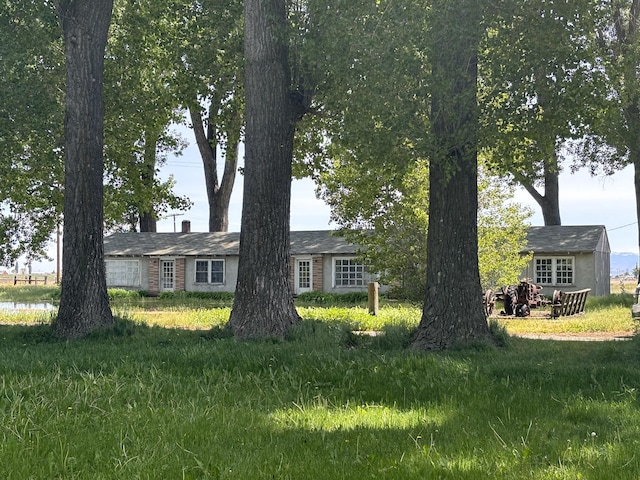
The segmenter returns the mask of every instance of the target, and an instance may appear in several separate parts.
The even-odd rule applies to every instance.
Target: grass
[[[228,320],[233,298],[227,294],[212,295],[175,293],[156,298],[143,297],[137,292],[114,289],[109,291],[114,315],[142,324],[172,328],[195,329],[221,328]],[[634,333],[636,325],[629,314],[634,295],[628,292],[602,297],[589,297],[585,315],[552,319],[535,316],[524,318],[499,317],[495,320],[511,334],[528,334],[535,333],[558,334],[566,333],[583,334],[612,333],[622,335]],[[344,324],[348,324],[352,330],[378,331],[398,327],[410,329],[418,325],[421,314],[420,306],[382,300],[378,316],[369,315],[365,300],[360,296],[353,296],[356,306],[346,303],[345,299],[327,294],[319,295],[315,292],[297,300],[297,308],[303,318]],[[29,302],[58,300],[60,288],[48,286],[0,286],[0,300],[9,300]],[[36,311],[16,313],[0,311],[0,324],[23,323],[50,323],[53,313]]]
[[[409,331],[398,326],[397,340],[350,336],[351,322],[307,319],[286,342],[237,342],[218,329],[204,331],[146,327],[122,320],[116,334],[98,334],[82,342],[59,342],[50,337],[46,326],[0,326],[3,354],[0,358],[0,473],[7,478],[122,478],[331,479],[398,478],[489,479],[635,479],[640,477],[640,415],[638,392],[640,384],[640,351],[638,341],[603,343],[559,342],[512,339],[508,348],[434,353],[413,352],[403,347]]]
[[[629,293],[633,294],[635,292],[637,284],[637,280],[628,280],[612,279],[611,281],[610,290],[612,294]]]
[[[505,349],[484,348],[440,353],[415,352],[408,348],[411,332],[420,320],[420,308],[406,305],[384,305],[375,318],[364,307],[299,305],[304,321],[286,341],[237,342],[222,328],[229,315],[229,307],[206,308],[191,298],[141,301],[117,294],[113,301],[119,324],[113,332],[99,332],[80,342],[63,342],[52,338],[47,324],[51,314],[17,314],[1,318],[0,337],[0,475],[9,478],[46,478],[325,479],[635,479],[640,478],[640,339],[623,342],[561,342],[510,338]],[[628,295],[590,300],[585,316],[556,320],[500,319],[509,331],[555,329],[559,332],[632,329]],[[354,335],[352,330],[382,330],[387,334],[373,337]]]
[[[14,285],[6,285],[0,284],[0,301],[29,302],[51,301],[59,296],[59,286],[55,285]]]

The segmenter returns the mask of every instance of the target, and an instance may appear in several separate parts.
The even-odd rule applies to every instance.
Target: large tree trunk
[[[142,212],[139,217],[140,232],[157,232],[157,221],[155,217],[155,213],[148,211],[146,212]]]
[[[445,349],[453,346],[491,338],[481,300],[482,296],[478,264],[477,213],[478,208],[477,187],[477,53],[481,18],[475,0],[457,1],[458,8],[453,9],[447,0],[433,3],[434,23],[432,117],[432,127],[437,146],[430,164],[430,194],[427,248],[427,282],[422,318],[413,343],[414,348],[427,349]]]
[[[103,102],[102,97],[104,54],[108,30],[112,13],[113,0],[59,0],[58,11],[64,37],[66,60],[65,155],[65,174],[63,244],[63,268],[61,298],[57,319],[54,324],[54,334],[64,338],[80,338],[97,328],[111,326],[114,322],[107,294],[103,242]]]
[[[629,160],[634,166],[634,178],[636,209],[636,214],[638,230],[638,245],[640,248],[640,107],[638,107],[640,100],[640,94],[634,98],[629,100],[630,104],[625,109],[625,119],[627,126],[629,138],[628,141]],[[640,271],[637,278],[640,284]]]
[[[636,206],[638,237],[638,245],[640,250],[640,155],[634,159],[634,179],[636,199]],[[638,278],[638,284],[640,284],[640,271],[639,269]]]
[[[290,201],[294,130],[296,118],[291,93],[287,41],[284,35],[287,20],[284,0],[245,0],[246,117],[245,166],[243,206],[241,225],[239,271],[234,303],[229,322],[234,335],[240,338],[263,337],[285,337],[291,326],[301,321],[294,306],[292,289],[289,280],[290,248]]]
[[[544,195],[540,193],[528,179],[524,178],[520,180],[520,183],[538,204],[541,209],[545,226],[557,225],[561,225],[560,209],[559,204],[559,169],[557,153],[553,150],[549,157],[544,163]]]
[[[144,137],[145,144],[144,155],[144,162],[141,166],[141,182],[147,193],[153,192],[157,157],[157,144],[159,134],[146,130]],[[140,232],[157,232],[157,223],[156,214],[153,208],[153,199],[151,198],[141,207],[139,207],[139,220]]]
[[[238,120],[237,131],[227,131],[227,141],[222,182],[218,182],[217,161],[217,127],[216,122],[219,103],[216,98],[212,98],[209,110],[206,134],[203,124],[202,116],[198,104],[194,103],[189,109],[196,140],[203,163],[205,178],[205,183],[209,206],[209,232],[228,232],[229,220],[229,206],[238,164],[238,154],[240,131],[241,126]]]

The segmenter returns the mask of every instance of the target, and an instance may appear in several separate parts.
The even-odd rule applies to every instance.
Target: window
[[[203,283],[220,284],[224,283],[224,260],[220,259],[214,260],[196,260],[195,265],[195,283]]]
[[[366,285],[366,279],[367,267],[364,265],[357,262],[356,259],[350,258],[343,258],[339,259],[335,259],[334,267],[334,282],[336,287],[345,287],[362,286]]]
[[[298,288],[303,289],[311,289],[311,260],[298,260]]]
[[[556,284],[573,284],[573,258],[556,258],[556,266],[555,270],[556,274]]]
[[[574,283],[574,261],[573,257],[551,257],[547,258],[535,258],[535,283],[542,285],[570,285]]]
[[[536,258],[535,262],[536,284],[553,284],[553,278],[552,274],[553,270],[552,259],[550,258]]]
[[[108,260],[105,262],[106,270],[106,278],[107,286],[132,287],[136,287],[140,286],[140,264],[139,260]]]

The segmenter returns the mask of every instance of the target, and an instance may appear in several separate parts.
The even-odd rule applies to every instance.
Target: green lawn
[[[407,350],[411,329],[419,319],[419,308],[407,306],[384,306],[379,317],[370,317],[364,307],[298,307],[305,320],[287,341],[237,342],[221,328],[229,311],[224,308],[187,307],[174,304],[166,308],[157,303],[147,318],[172,318],[176,326],[187,327],[180,318],[199,319],[198,330],[140,325],[145,308],[123,304],[113,309],[134,321],[119,321],[116,331],[77,342],[63,342],[50,338],[48,325],[15,325],[33,319],[14,314],[13,325],[0,326],[0,476],[12,479],[89,478],[344,479],[640,479],[640,342],[563,342],[511,338],[505,349],[479,346],[472,350],[430,353]],[[620,308],[620,316],[629,317],[628,308],[601,305],[582,318],[585,323],[597,309],[612,311]],[[353,335],[352,329],[384,330],[386,334],[374,337]],[[616,312],[594,323],[618,321]]]

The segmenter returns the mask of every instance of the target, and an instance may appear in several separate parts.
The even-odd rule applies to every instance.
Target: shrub
[[[357,304],[366,303],[368,300],[368,292],[354,292],[342,294],[313,291],[303,293],[297,296],[298,302],[303,303],[319,304],[323,305],[340,304]]]
[[[142,296],[140,292],[136,290],[128,290],[120,288],[112,288],[108,289],[109,300],[120,299],[137,299]]]
[[[190,299],[207,300],[211,300],[223,302],[232,302],[234,298],[234,293],[230,292],[195,292],[179,291],[177,292],[163,292],[159,294],[158,298],[162,299],[185,300]]]
[[[586,309],[598,309],[614,307],[620,307],[631,308],[634,301],[634,296],[630,293],[621,293],[619,294],[612,294],[605,296],[598,297],[592,296],[587,297]]]

